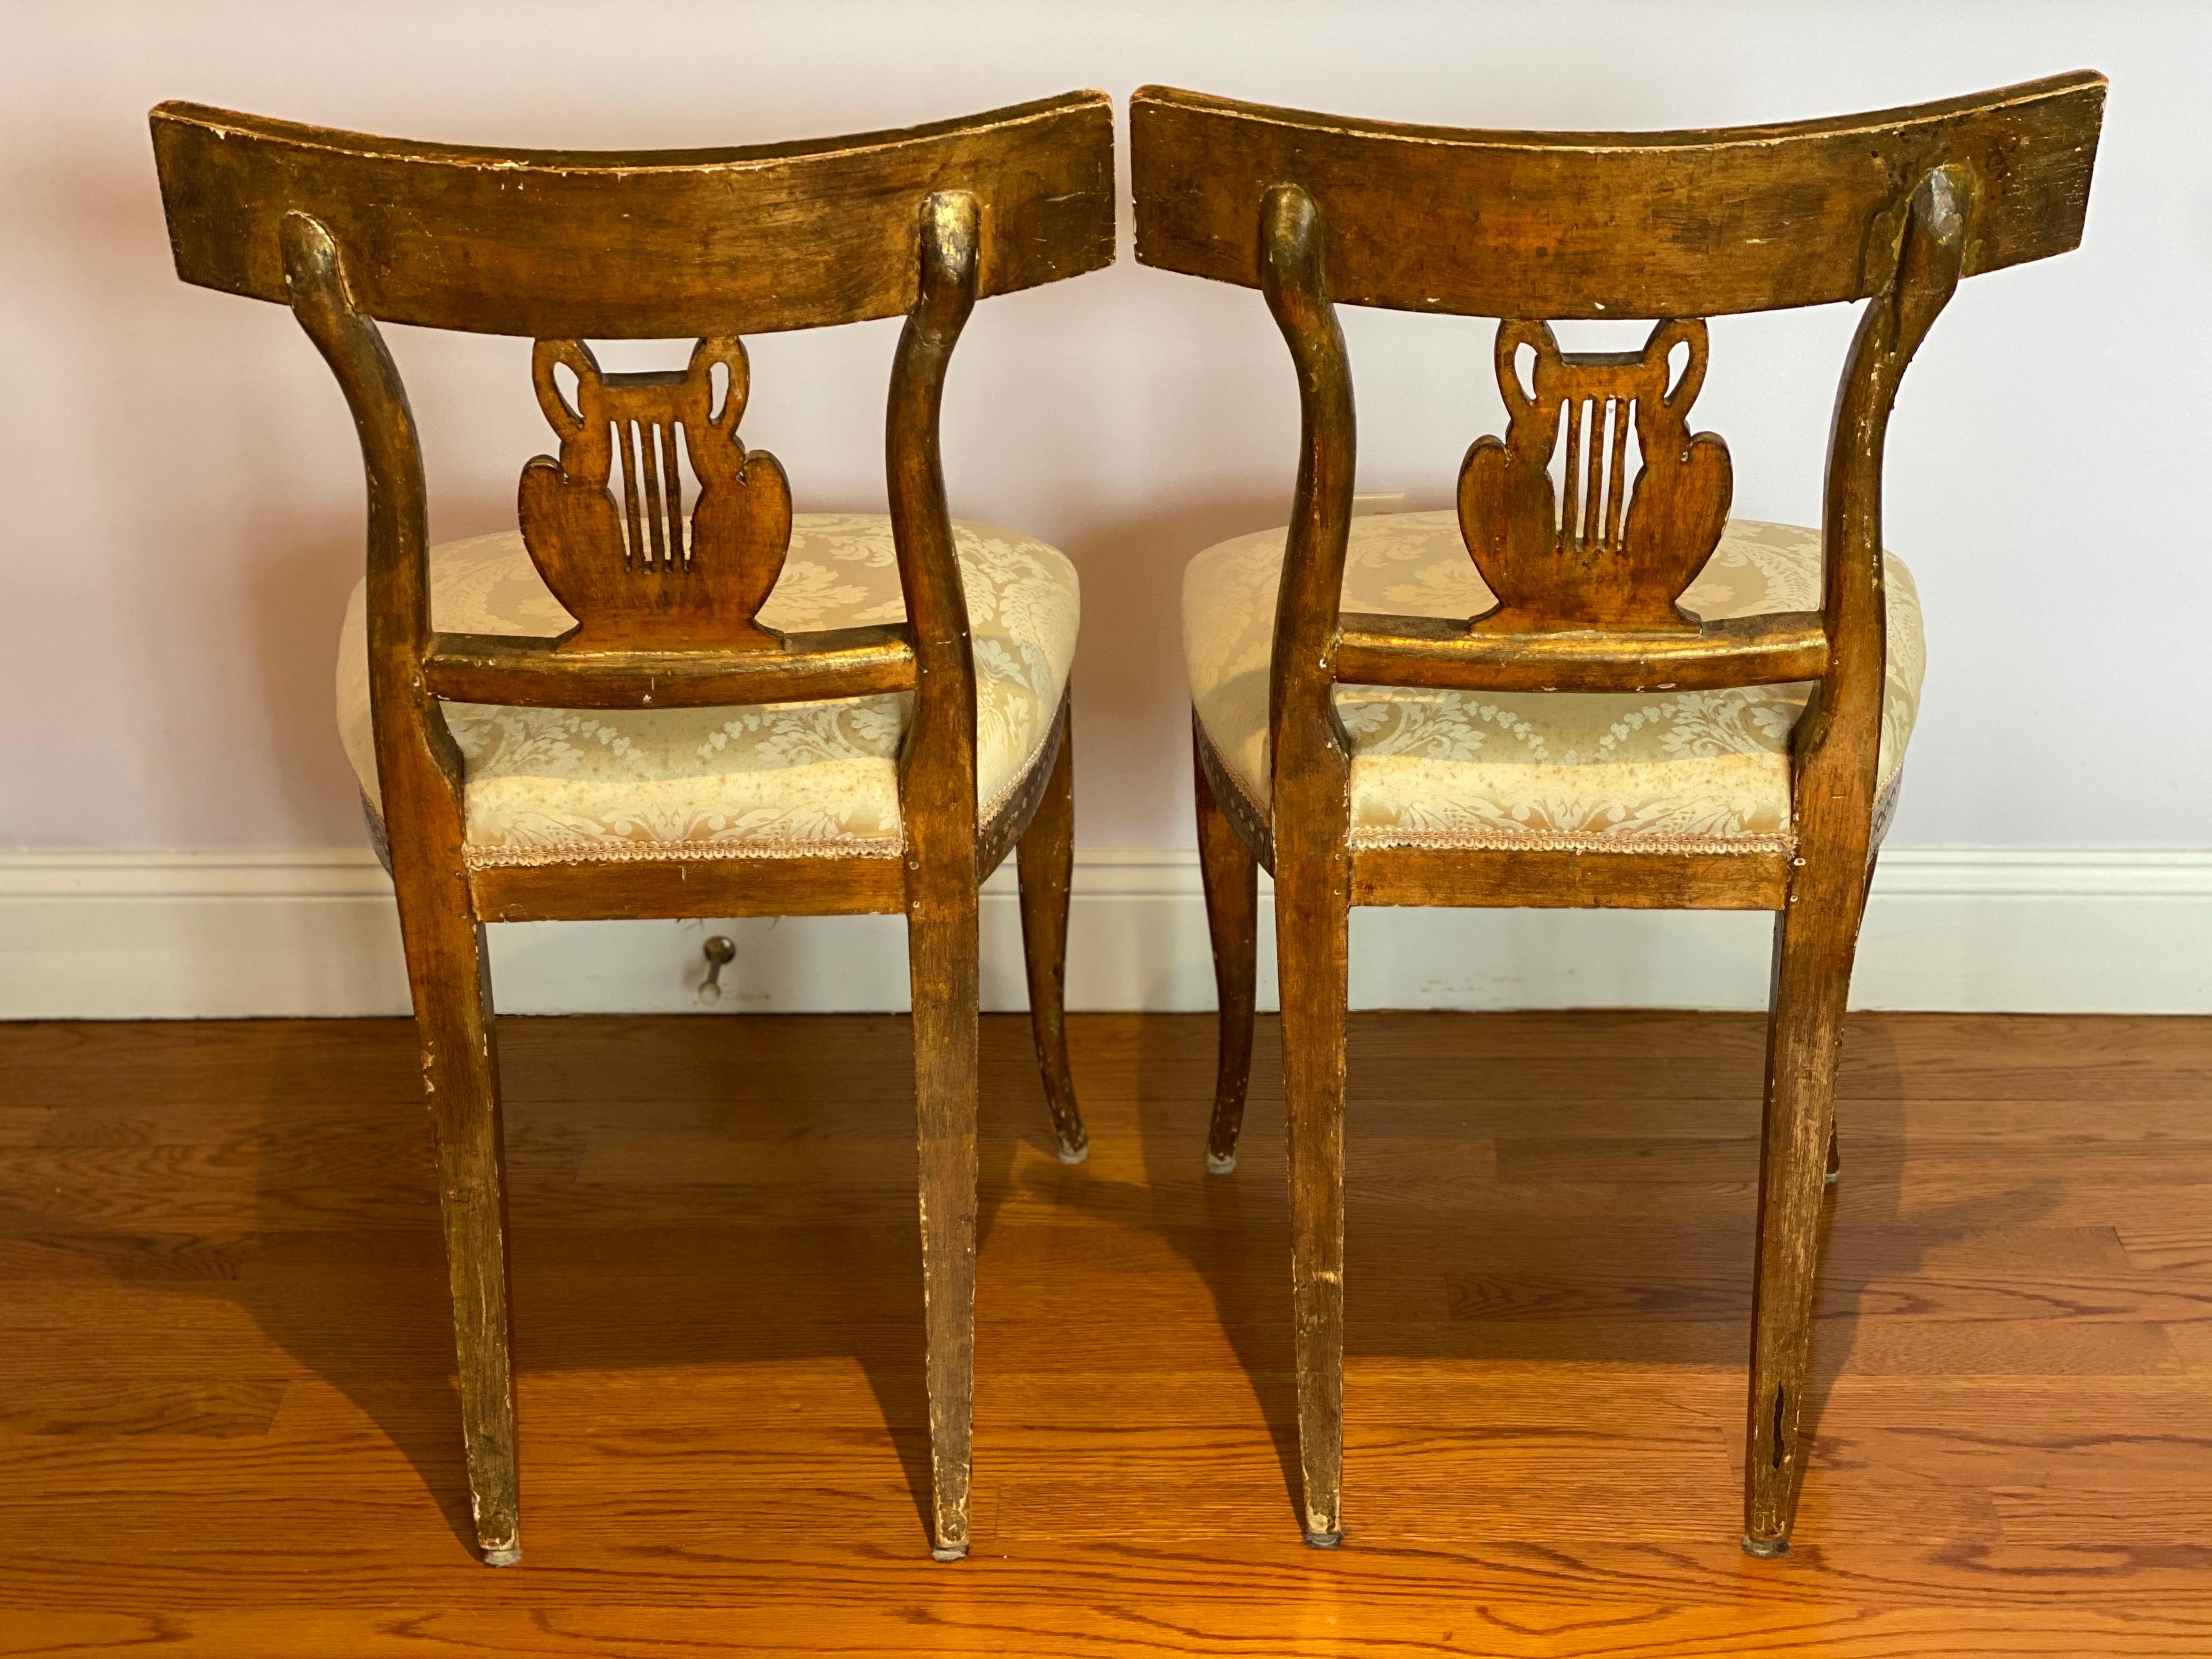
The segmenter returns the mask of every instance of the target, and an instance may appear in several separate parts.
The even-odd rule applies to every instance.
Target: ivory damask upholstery
[[[1494,693],[1346,685],[1334,695],[1352,743],[1350,842],[1353,845],[1680,853],[1790,850],[1788,738],[1812,690],[1804,684],[1673,694]],[[1267,732],[1269,662],[1285,532],[1279,527],[1224,542],[1196,556],[1185,572],[1183,636],[1194,708],[1216,751],[1252,805],[1264,810],[1270,791]],[[1342,591],[1344,610],[1467,618],[1495,603],[1467,551],[1454,511],[1354,517]],[[1707,619],[1820,608],[1820,534],[1813,529],[1735,519],[1680,604]],[[1909,570],[1887,557],[1888,664],[1879,759],[1877,836],[1886,828],[1925,671],[1919,602]]]
[[[812,703],[638,711],[568,710],[446,703],[446,718],[465,761],[466,858],[472,867],[568,860],[825,855],[897,856],[902,848],[895,765],[911,701],[904,693]],[[1062,554],[1042,542],[986,524],[954,524],[976,665],[978,805],[986,817],[1014,793],[1042,754],[1069,676],[1079,616],[1078,574]],[[874,514],[796,514],[787,561],[758,620],[772,629],[808,631],[905,619],[889,518]],[[518,532],[504,532],[441,544],[430,550],[433,625],[445,631],[553,636],[574,623],[539,578]],[[343,623],[336,684],[341,737],[368,800],[380,802],[368,682],[365,583],[354,588]]]

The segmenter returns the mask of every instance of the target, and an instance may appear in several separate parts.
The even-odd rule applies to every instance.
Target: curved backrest
[[[1313,199],[1328,229],[1328,282],[1333,301],[1398,309],[1527,319],[1702,316],[1863,299],[1880,290],[1893,272],[1903,205],[1921,177],[1947,163],[1964,166],[1978,186],[1966,276],[2068,252],[2080,240],[2106,87],[2104,76],[2081,72],[1910,108],[1784,125],[1691,132],[1598,133],[1484,131],[1358,120],[1253,105],[1156,86],[1139,89],[1130,103],[1138,260],[1181,273],[1259,287],[1257,226],[1262,198],[1277,184],[1297,185]]]
[[[277,232],[288,212],[304,211],[323,225],[343,254],[355,301],[368,316],[429,327],[542,338],[719,337],[823,325],[906,313],[916,300],[918,206],[931,193],[968,191],[982,204],[978,296],[1015,291],[1101,268],[1115,255],[1111,107],[1105,94],[1087,91],[908,130],[732,149],[620,152],[507,150],[387,139],[171,102],[152,112],[153,137],[178,270],[185,282],[283,304],[288,299]]]
[[[1115,258],[1111,106],[1103,94],[1077,93],[969,118],[854,137],[713,151],[604,153],[497,150],[376,138],[169,103],[150,118],[179,275],[187,282],[288,306],[331,365],[355,416],[368,482],[368,633],[380,779],[398,872],[459,868],[461,764],[438,700],[573,708],[656,708],[804,701],[909,690],[915,700],[899,766],[909,869],[975,872],[975,682],[964,597],[939,455],[939,423],[946,366],[975,301],[1097,270]],[[756,619],[781,573],[793,528],[791,492],[780,464],[738,437],[750,381],[741,336],[903,314],[884,423],[889,517],[908,617],[903,624],[781,635]],[[424,471],[418,432],[379,322],[532,337],[535,391],[560,447],[523,467],[517,492],[520,538],[539,575],[578,624],[556,640],[441,634],[433,625]],[[696,337],[687,369],[605,374],[586,340]]]
[[[1277,846],[1288,817],[1328,842],[1348,811],[1349,746],[1334,715],[1331,686],[1344,682],[1500,690],[1639,691],[1820,680],[1817,716],[1792,750],[1801,830],[1858,851],[1843,863],[1857,872],[1870,830],[1886,651],[1880,490],[1887,419],[1904,370],[1961,277],[2070,251],[2081,238],[2106,89],[2104,77],[2086,71],[1917,107],[1774,126],[1644,134],[1493,132],[1355,121],[1147,87],[1131,100],[1137,256],[1144,264],[1264,290],[1299,374],[1303,420],[1301,464],[1278,596],[1269,698]],[[1334,308],[1336,303],[1500,318],[1495,363],[1509,430],[1470,447],[1458,479],[1461,533],[1496,605],[1464,621],[1340,612],[1357,447],[1350,368]],[[1688,424],[1707,364],[1706,316],[1868,299],[1838,393],[1822,518],[1821,611],[1708,622],[1677,603],[1718,543],[1733,495],[1733,468],[1724,441]],[[1563,352],[1550,319],[1658,319],[1641,351]]]

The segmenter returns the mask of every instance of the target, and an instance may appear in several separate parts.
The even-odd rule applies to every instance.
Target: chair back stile
[[[1838,390],[1831,438],[1822,517],[1823,623],[1829,658],[1812,704],[1793,736],[1793,817],[1802,842],[1844,848],[1849,856],[1836,859],[1834,902],[1856,928],[1867,884],[1850,878],[1870,860],[1887,646],[1881,503],[1882,467],[1888,422],[1903,373],[1960,282],[1973,224],[1974,177],[1965,166],[1952,162],[1931,170],[1917,184],[1898,236],[1892,276],[1863,315]]]
[[[462,757],[422,672],[433,641],[424,468],[419,434],[403,381],[379,328],[354,305],[342,256],[327,229],[307,213],[287,212],[278,228],[288,295],[295,317],[331,368],[353,416],[362,447],[368,505],[367,538],[369,684],[379,772],[392,860],[462,844]],[[409,900],[406,883],[398,888],[403,907]]]
[[[1348,540],[1357,452],[1355,404],[1348,356],[1328,287],[1322,222],[1311,197],[1295,185],[1272,188],[1262,204],[1259,240],[1263,290],[1297,368],[1301,407],[1300,458],[1276,615],[1269,677],[1269,762],[1276,800],[1305,829],[1317,853],[1339,846],[1348,803],[1350,746],[1333,703],[1340,635],[1337,614]]]
[[[896,552],[908,600],[908,629],[915,674],[915,705],[900,755],[901,796],[921,809],[909,814],[909,866],[936,861],[945,867],[974,867],[976,857],[975,678],[969,620],[951,528],[939,443],[940,401],[951,356],[976,299],[978,210],[974,196],[956,192],[934,196],[923,204],[921,225],[921,292],[902,331],[893,373],[886,428],[886,460]],[[975,903],[973,884],[961,888],[954,902]]]

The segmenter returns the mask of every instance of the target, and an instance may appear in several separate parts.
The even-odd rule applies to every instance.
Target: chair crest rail
[[[1403,125],[1249,104],[1157,85],[1138,88],[1128,102],[1138,261],[1147,265],[1254,288],[1262,280],[1250,232],[1251,206],[1278,182],[1298,185],[1330,228],[1329,289],[1335,303],[1474,316],[1565,319],[1709,316],[1866,299],[1883,289],[1899,204],[1929,169],[1954,161],[1972,168],[1988,187],[1961,271],[1968,276],[2064,252],[2081,240],[2106,88],[2103,76],[2081,71],[1925,105],[1792,123],[1691,131],[1629,132],[1501,131]]]
[[[908,313],[917,297],[914,203],[936,191],[966,190],[988,204],[993,233],[979,251],[978,297],[1022,290],[1107,266],[1115,255],[1112,105],[1104,93],[1079,92],[929,125],[810,141],[697,150],[553,151],[422,143],[336,131],[179,101],[153,112],[152,132],[179,275],[187,283],[280,303],[287,297],[274,232],[287,210],[311,212],[348,252],[355,301],[363,313],[386,322],[545,339],[680,338],[836,325]]]

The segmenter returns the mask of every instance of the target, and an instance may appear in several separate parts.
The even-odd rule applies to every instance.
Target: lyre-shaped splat
[[[1706,372],[1707,328],[1699,319],[1659,323],[1640,352],[1565,354],[1545,322],[1503,321],[1495,344],[1498,381],[1510,416],[1506,440],[1485,435],[1469,448],[1459,476],[1458,504],[1462,533],[1476,566],[1500,603],[1473,624],[1480,632],[1566,631],[1610,629],[1683,632],[1698,627],[1674,603],[1709,558],[1723,529],[1733,489],[1728,447],[1716,434],[1687,434],[1686,417]],[[1549,471],[1565,425],[1564,501]],[[1516,357],[1524,344],[1534,352],[1534,383],[1524,387]],[[1686,344],[1688,362],[1670,388],[1669,354]],[[1627,474],[1631,431],[1642,461],[1632,482]]]
[[[780,576],[792,532],[788,481],[773,455],[744,449],[735,433],[749,393],[749,363],[738,339],[701,339],[684,371],[606,374],[582,341],[538,340],[532,353],[533,377],[540,404],[561,441],[559,461],[541,454],[526,465],[520,483],[518,507],[522,537],[542,579],[580,626],[561,642],[565,648],[652,648],[708,646],[739,649],[777,648],[781,638],[754,620]],[[678,434],[701,489],[686,526]],[[571,407],[556,381],[555,367],[564,363],[578,378],[577,405]],[[728,381],[719,408],[714,405],[714,369],[726,368]],[[608,487],[617,453],[622,466],[622,507]]]

